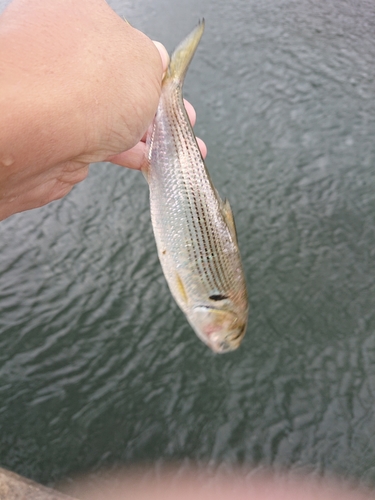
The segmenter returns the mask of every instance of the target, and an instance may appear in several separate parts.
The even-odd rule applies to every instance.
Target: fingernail
[[[159,51],[162,60],[163,68],[164,73],[167,69],[169,64],[169,59],[170,61],[169,55],[164,45],[157,41],[153,41],[156,47]]]

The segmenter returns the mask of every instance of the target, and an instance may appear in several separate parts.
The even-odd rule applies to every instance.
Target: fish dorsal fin
[[[228,200],[226,199],[223,201],[221,201],[221,211],[224,218],[234,241],[237,242],[237,233],[234,219],[232,210]]]

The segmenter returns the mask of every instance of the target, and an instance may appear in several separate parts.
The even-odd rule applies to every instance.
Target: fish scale
[[[151,217],[159,257],[164,273],[172,294],[198,336],[216,352],[224,352],[237,348],[245,332],[248,312],[247,292],[230,205],[221,200],[211,180],[203,160],[183,104],[182,85],[188,66],[203,33],[204,23],[200,23],[195,29],[177,48],[171,57],[171,61],[163,82],[159,105],[147,143],[148,154],[143,171],[149,184]]]

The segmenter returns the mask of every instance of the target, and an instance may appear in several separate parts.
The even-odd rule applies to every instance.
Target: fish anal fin
[[[226,198],[222,203],[221,210],[232,237],[235,242],[237,242],[237,234],[233,213],[231,207],[228,200]]]

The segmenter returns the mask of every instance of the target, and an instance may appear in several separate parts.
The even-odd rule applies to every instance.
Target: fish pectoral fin
[[[176,273],[176,279],[177,289],[181,299],[186,305],[188,302],[188,297],[183,283],[181,278],[177,272]]]
[[[237,234],[233,213],[231,207],[228,200],[226,199],[225,199],[221,206],[221,211],[224,218],[234,241],[237,242]]]

